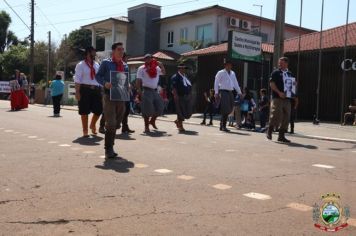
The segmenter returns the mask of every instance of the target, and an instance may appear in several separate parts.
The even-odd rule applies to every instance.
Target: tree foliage
[[[13,32],[9,30],[9,28],[11,21],[10,15],[4,11],[1,11],[0,14],[0,53],[3,53],[6,49],[12,45],[17,45],[19,42],[18,38],[16,36]]]

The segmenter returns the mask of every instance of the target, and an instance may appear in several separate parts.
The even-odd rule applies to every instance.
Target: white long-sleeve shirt
[[[91,85],[100,86],[100,85],[95,78],[91,79],[90,74],[90,69],[88,65],[86,64],[84,60],[82,61],[81,61],[76,65],[75,72],[74,82],[78,84],[82,84]],[[94,66],[93,64],[96,73],[97,73],[99,68],[99,64],[96,62],[94,62]]]
[[[236,77],[235,72],[231,70],[230,73],[230,74],[225,70],[227,69],[219,70],[215,77],[215,81],[214,86],[215,94],[218,94],[219,90],[227,90],[231,91],[235,89],[238,94],[242,94],[241,90]]]

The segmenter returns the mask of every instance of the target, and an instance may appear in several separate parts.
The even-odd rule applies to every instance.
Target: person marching
[[[173,89],[172,91],[176,108],[177,118],[175,121],[175,123],[180,133],[186,131],[183,127],[183,121],[190,118],[192,114],[192,104],[191,87],[192,87],[191,83],[187,77],[186,72],[187,67],[183,64],[182,63],[178,65],[178,72],[172,76],[171,81],[172,79],[172,85]]]
[[[58,74],[57,74],[52,82],[50,86],[51,90],[51,94],[53,105],[53,117],[60,117],[60,104],[63,96],[65,84],[64,83],[62,80],[62,76]]]
[[[125,101],[112,101],[110,98],[110,89],[112,86],[110,79],[111,72],[116,72],[128,73],[128,66],[123,60],[124,48],[122,42],[117,42],[112,45],[112,58],[103,60],[96,75],[96,78],[101,85],[104,86],[104,91],[103,102],[105,118],[105,143],[104,141],[105,157],[108,158],[113,158],[119,155],[114,151],[114,146],[115,140],[116,130],[121,123],[124,116],[125,110]]]
[[[234,104],[234,99],[233,90],[235,89],[238,95],[242,95],[241,90],[239,85],[234,71],[232,71],[232,61],[226,60],[224,64],[224,69],[218,71],[215,77],[214,88],[216,100],[220,100],[220,111],[221,115],[220,126],[220,131],[230,132],[226,127],[228,115],[232,112]]]
[[[210,121],[207,125],[209,125],[207,126],[213,125],[213,118],[215,107],[215,96],[214,89],[210,89],[209,91],[209,95],[208,97],[207,92],[204,92],[204,97],[206,102],[206,106],[203,115],[203,121],[199,124],[204,125],[206,125],[206,118],[208,113],[209,113]]]
[[[164,108],[164,104],[162,99],[158,93],[157,90],[160,75],[165,75],[165,69],[162,63],[157,61],[153,59],[151,54],[147,54],[144,56],[145,64],[139,67],[137,73],[136,86],[140,95],[142,89],[143,89],[141,99],[142,99],[141,106],[141,110],[144,121],[145,128],[144,132],[146,133],[150,132],[149,125],[152,125],[153,129],[158,129],[155,122],[158,116],[162,115]]]
[[[75,80],[74,78],[76,92],[75,96],[78,102],[79,109],[79,113],[81,117],[83,133],[83,137],[89,137],[88,132],[88,117],[90,113],[93,113],[92,120],[91,118],[90,128],[93,135],[97,135],[96,128],[96,123],[98,119],[102,112],[102,103],[101,86],[97,81],[95,77],[99,67],[99,64],[95,61],[96,49],[90,46],[85,49],[85,59],[81,61],[76,65],[75,72]]]
[[[292,73],[288,69],[288,57],[280,57],[278,64],[279,68],[273,71],[271,75],[270,81],[270,85],[272,92],[272,96],[270,116],[269,126],[267,132],[267,139],[272,140],[272,133],[274,128],[280,125],[279,130],[278,142],[288,143],[291,141],[285,138],[285,134],[288,128],[290,118],[291,106],[291,98],[286,96],[288,94],[292,95],[292,91],[286,90],[284,89],[289,86],[289,83],[285,83],[285,81],[289,81],[293,77]]]

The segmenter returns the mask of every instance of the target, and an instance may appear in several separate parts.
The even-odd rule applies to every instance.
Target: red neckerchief
[[[92,60],[90,61],[86,59],[85,61],[86,65],[90,68],[90,76],[92,80],[95,78],[95,73],[96,75],[95,71],[94,66],[94,61]]]
[[[116,70],[120,72],[124,72],[124,66],[123,61],[122,59],[118,60],[117,60],[113,57],[112,56],[112,60],[116,65]]]
[[[154,59],[152,59],[150,63],[145,63],[145,67],[146,71],[151,79],[152,79],[156,78],[157,74],[157,68],[158,64],[156,60]]]

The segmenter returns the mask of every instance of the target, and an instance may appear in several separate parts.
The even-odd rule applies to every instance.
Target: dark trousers
[[[210,118],[210,123],[212,123],[214,112],[214,105],[212,104],[208,104],[205,109],[204,114],[203,122],[205,123],[207,115],[208,113]]]
[[[290,126],[291,132],[294,132],[294,126],[296,115],[296,108],[295,110],[292,106],[290,116]]]
[[[268,116],[268,111],[260,111],[260,124],[261,128],[265,128]]]
[[[228,117],[228,114],[224,114],[226,115],[221,115],[220,126],[220,128],[226,128],[227,121]]]
[[[105,149],[109,149],[113,147],[114,145],[116,130],[119,124],[121,124],[125,111],[125,102],[119,101],[110,101],[110,97],[107,93],[103,96],[103,100],[105,119],[106,121],[105,126],[106,130],[105,135]]]
[[[53,107],[54,114],[59,114],[60,112],[60,104],[63,94],[59,94],[61,95],[53,96],[52,95]]]
[[[130,111],[130,102],[128,101],[126,102],[125,103],[125,111],[122,121],[122,127],[124,128],[128,128],[128,118]]]

